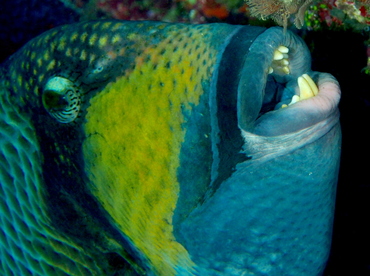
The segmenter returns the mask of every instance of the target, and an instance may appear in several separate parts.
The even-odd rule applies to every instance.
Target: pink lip
[[[319,90],[319,94],[314,97],[300,101],[285,108],[269,112],[263,115],[256,121],[254,129],[252,133],[263,136],[277,136],[295,132],[309,127],[326,120],[330,121],[331,117],[337,113],[337,108],[340,98],[340,87],[334,78],[330,74],[317,73],[313,73],[316,77]]]

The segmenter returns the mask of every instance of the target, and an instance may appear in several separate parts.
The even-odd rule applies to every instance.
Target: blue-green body
[[[2,65],[0,83],[0,227],[0,275],[277,275],[321,275],[324,269],[330,249],[341,141],[338,105],[340,91],[335,79],[328,75],[311,71],[309,52],[303,42],[296,36],[279,28],[266,29],[257,27],[216,24],[195,25],[148,22],[96,21],[65,26],[48,32],[33,40]],[[317,95],[288,104],[294,95],[303,95],[303,88],[297,83],[305,73],[319,86]]]

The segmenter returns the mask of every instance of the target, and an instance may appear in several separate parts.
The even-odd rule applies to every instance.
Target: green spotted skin
[[[152,83],[148,80],[146,85],[148,90],[155,89],[155,84],[175,87],[185,93],[183,99],[196,102],[199,95],[192,95],[188,92],[201,94],[203,84],[208,82],[217,57],[217,51],[225,42],[217,37],[227,38],[236,28],[226,25],[193,25],[144,22],[99,21],[65,26],[49,31],[31,41],[4,64],[1,73],[1,114],[0,191],[1,205],[0,222],[2,226],[0,233],[1,275],[142,275],[150,273],[148,268],[154,264],[156,274],[169,275],[175,273],[169,265],[161,265],[162,259],[155,251],[163,249],[147,248],[141,237],[133,234],[127,240],[115,224],[123,224],[126,218],[114,217],[115,223],[111,224],[110,217],[91,196],[89,191],[83,191],[81,196],[72,192],[82,181],[79,177],[81,169],[74,155],[82,145],[78,141],[82,138],[80,126],[84,121],[84,116],[90,100],[109,83],[121,77],[124,83],[131,83],[130,74],[143,74],[146,63],[152,64],[149,70],[155,78],[161,75],[155,71],[169,74],[175,69],[185,78],[189,78],[191,84],[179,83],[175,76],[161,81],[157,79]],[[66,78],[75,84],[81,94],[81,112],[73,123],[61,125],[45,111],[42,98],[43,90],[49,79],[54,76]],[[179,246],[164,242],[184,257],[171,256],[169,262],[183,262],[185,266],[191,266],[187,253]],[[53,188],[52,180],[63,178],[70,187]],[[94,211],[88,211],[78,206],[85,196],[93,204],[85,208]],[[166,65],[159,62],[163,55],[168,55]],[[195,57],[189,63],[184,56]],[[182,108],[179,101],[178,111]],[[134,246],[130,245],[134,239]],[[212,44],[206,43],[213,40]]]

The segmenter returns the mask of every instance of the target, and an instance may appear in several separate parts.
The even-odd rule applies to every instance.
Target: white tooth
[[[289,67],[285,66],[282,68],[282,69],[284,73],[289,74],[290,72],[290,71]]]
[[[272,72],[274,71],[272,67],[269,67],[268,72],[268,74],[274,73]]]
[[[284,58],[283,52],[282,54],[280,51],[276,50],[274,51],[274,55],[273,59],[276,60],[280,60]]]
[[[300,99],[302,100],[310,98],[314,96],[314,94],[309,84],[305,78],[301,76],[301,77],[298,78],[298,83],[300,94]]]
[[[313,93],[315,97],[318,93],[318,88],[317,86],[310,76],[306,74],[303,74],[302,76],[307,82],[310,87],[312,92],[313,92]]]
[[[289,61],[287,59],[283,59],[282,62],[283,65],[289,65]]]
[[[310,76],[306,74],[303,74],[302,76],[297,79],[299,90],[300,95],[295,95],[293,96],[289,105],[291,105],[302,100],[307,99],[313,97],[318,94],[318,89],[316,85]],[[286,106],[288,105],[284,104],[280,107],[283,108],[288,107]],[[289,69],[288,67],[284,67],[283,70],[286,69],[290,70]]]
[[[288,48],[284,46],[279,46],[278,48],[278,52],[279,51],[282,53],[288,53],[289,52],[289,48]]]
[[[292,98],[291,102],[288,104],[291,105],[295,103],[300,101],[300,97],[298,95],[294,95]]]

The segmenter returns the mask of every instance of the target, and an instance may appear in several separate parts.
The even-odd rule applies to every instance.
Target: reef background
[[[332,250],[325,276],[347,275],[370,275],[370,228],[369,224],[370,202],[370,161],[366,158],[370,156],[370,27],[369,1],[365,0],[353,1],[327,0],[325,1],[314,1],[308,6],[304,17],[305,25],[299,30],[290,23],[288,28],[304,38],[312,53],[313,70],[332,73],[339,81],[342,89],[342,98],[340,106],[343,137],[342,156],[338,188]],[[139,1],[123,0],[0,0],[0,63],[32,38],[45,31],[59,25],[85,20],[100,18],[115,18],[129,20],[161,20],[173,22],[190,22],[194,23],[225,22],[232,24],[249,24],[269,27],[276,24],[276,20],[264,21],[250,15],[250,7],[242,0],[156,0],[145,0]],[[268,5],[279,0],[257,0]],[[246,1],[250,4],[257,1]]]

